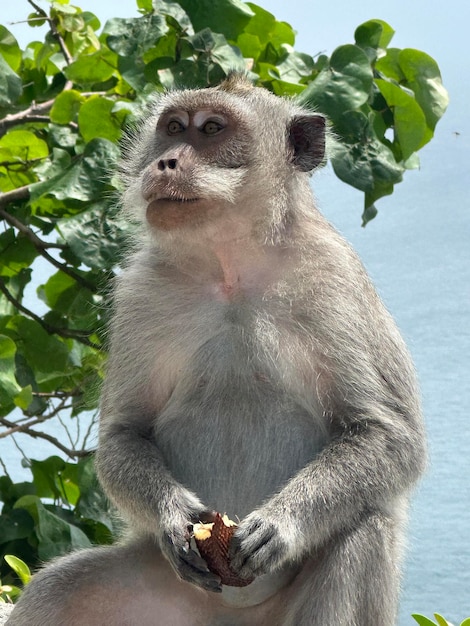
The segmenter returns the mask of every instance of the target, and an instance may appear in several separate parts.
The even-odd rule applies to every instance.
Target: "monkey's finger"
[[[248,577],[251,575],[258,575],[265,572],[278,561],[281,551],[276,548],[276,534],[273,528],[269,527],[265,527],[246,537],[234,537],[234,540],[230,547],[229,556],[231,565],[241,577]]]
[[[195,570],[204,574],[209,573],[208,567],[206,562],[193,550],[189,549],[188,551],[182,550],[179,551],[179,556],[181,560]]]
[[[182,555],[178,567],[178,573],[182,579],[197,585],[209,591],[216,592],[221,592],[222,590],[221,580],[219,576],[209,571],[204,560],[200,557],[194,551],[190,550],[189,552]]]
[[[217,512],[212,510],[205,510],[191,515],[190,519],[193,524],[198,523],[213,523],[216,518]]]

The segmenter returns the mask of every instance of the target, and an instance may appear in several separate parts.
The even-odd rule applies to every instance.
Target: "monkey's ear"
[[[320,115],[299,115],[292,118],[289,127],[289,140],[293,152],[292,161],[298,169],[305,172],[313,170],[316,167],[323,161],[325,154],[325,118]]]

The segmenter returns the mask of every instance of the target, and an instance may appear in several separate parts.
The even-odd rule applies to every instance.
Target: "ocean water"
[[[322,210],[355,247],[373,278],[378,290],[405,336],[416,365],[420,381],[429,445],[429,467],[412,500],[408,537],[408,543],[399,626],[414,624],[411,613],[421,613],[430,617],[437,611],[457,625],[470,614],[470,342],[470,204],[466,190],[469,177],[469,133],[456,135],[452,106],[447,118],[441,124],[433,144],[424,149],[421,171],[410,172],[394,194],[378,203],[379,216],[364,229],[358,227],[357,194],[338,183],[330,172],[320,173],[314,185]]]

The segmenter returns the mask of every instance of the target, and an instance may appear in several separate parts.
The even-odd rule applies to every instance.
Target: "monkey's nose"
[[[170,159],[164,160],[163,159],[159,160],[158,164],[158,168],[160,171],[164,171],[165,169],[169,169],[173,170],[177,168],[178,161],[175,157]]]

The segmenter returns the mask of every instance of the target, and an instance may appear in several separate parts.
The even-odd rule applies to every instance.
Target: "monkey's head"
[[[308,174],[323,161],[325,153],[325,118],[301,107],[292,101],[278,97],[264,89],[255,87],[242,74],[232,74],[219,87],[196,90],[173,91],[160,96],[143,122],[138,136],[128,150],[123,165],[127,187],[124,198],[124,206],[145,216],[153,231],[179,233],[234,219],[266,224],[285,220],[290,205],[296,204],[297,190],[308,188]]]

